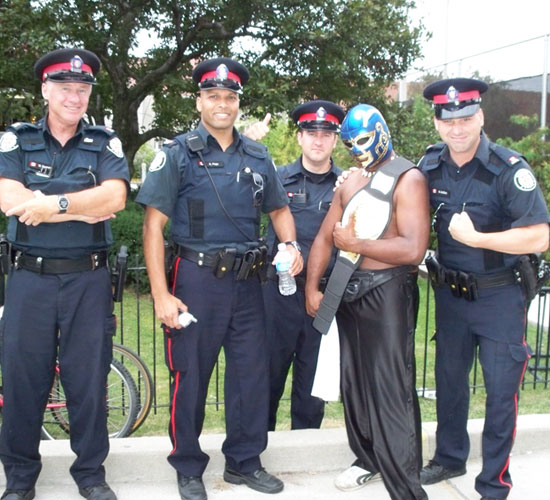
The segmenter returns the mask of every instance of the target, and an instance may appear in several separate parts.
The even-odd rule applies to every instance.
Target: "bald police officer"
[[[54,376],[55,361],[59,360],[60,377],[66,394],[69,413],[71,447],[77,456],[70,470],[82,496],[94,500],[114,500],[116,496],[105,482],[104,462],[109,448],[105,406],[107,377],[112,355],[112,340],[116,327],[107,257],[107,251],[112,239],[108,218],[124,207],[129,178],[128,170],[120,141],[112,131],[102,126],[91,126],[83,119],[101,62],[94,53],[78,49],[60,49],[43,56],[35,65],[35,73],[42,82],[42,94],[48,104],[47,115],[36,123],[17,123],[10,127],[0,142],[0,201],[2,211],[9,216],[8,235],[13,263],[8,279],[2,329],[3,420],[0,438],[0,455],[8,482],[2,500],[34,499],[35,486],[41,467],[39,448],[42,417]]]
[[[268,361],[259,273],[266,260],[266,247],[259,242],[260,211],[268,213],[278,238],[287,242],[293,257],[291,272],[296,275],[302,268],[301,255],[291,243],[297,239],[287,197],[265,147],[239,134],[233,126],[239,111],[239,95],[249,76],[247,69],[236,61],[226,58],[217,58],[201,62],[192,73],[200,91],[195,103],[202,119],[197,129],[177,137],[160,152],[152,163],[137,200],[146,206],[144,229],[144,250],[156,313],[163,323],[167,364],[172,376],[169,431],[173,447],[168,459],[177,472],[179,491],[182,499],[201,500],[208,498],[201,478],[209,458],[200,448],[198,439],[203,425],[205,401],[210,377],[222,345],[226,359],[225,402],[227,437],[222,448],[226,461],[224,479],[231,484],[244,484],[260,492],[277,493],[283,489],[283,483],[263,469],[259,456],[267,444],[268,384]],[[178,246],[173,281],[168,289],[164,271],[163,227],[171,218],[171,237]],[[178,320],[179,313],[189,310],[198,321],[183,329]]]
[[[475,79],[457,78],[438,81],[426,87],[423,95],[432,102],[435,110],[434,124],[444,142],[429,147],[419,166],[427,177],[438,242],[437,259],[428,261],[434,284],[436,307],[436,329],[437,447],[434,457],[421,472],[421,483],[428,485],[465,473],[469,447],[467,428],[469,397],[469,375],[477,346],[487,394],[485,423],[482,440],[483,467],[474,484],[484,500],[505,499],[509,493],[512,483],[508,467],[515,431],[519,386],[530,354],[524,340],[527,299],[524,291],[516,282],[514,271],[524,261],[526,254],[545,251],[548,247],[548,213],[543,196],[530,167],[519,154],[489,141],[483,131],[484,115],[480,108],[481,96],[488,88],[486,83]]]
[[[305,311],[305,271],[296,277],[297,293],[285,297],[279,293],[274,266],[270,266],[267,271],[271,278],[263,288],[270,353],[270,397],[269,430],[275,429],[278,404],[283,393],[289,369],[292,363],[293,373],[291,400],[291,429],[320,428],[324,413],[324,401],[311,395],[319,350],[321,335],[312,327],[312,317]],[[276,169],[290,199],[290,208],[295,220],[298,241],[305,262],[312,243],[331,204],[334,184],[341,171],[333,162],[331,155],[337,143],[339,127],[345,115],[345,110],[330,101],[314,100],[299,105],[290,114],[298,127],[297,140],[303,153],[295,162]],[[268,227],[267,241],[270,255],[275,255],[278,242],[272,223]],[[334,251],[331,264],[327,268],[326,276],[330,274],[335,257]]]

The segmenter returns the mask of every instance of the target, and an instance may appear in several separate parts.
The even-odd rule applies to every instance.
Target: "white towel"
[[[326,401],[338,401],[339,397],[340,381],[340,362],[339,339],[337,325],[334,318],[327,334],[322,336],[318,357],[316,371],[311,394]]]

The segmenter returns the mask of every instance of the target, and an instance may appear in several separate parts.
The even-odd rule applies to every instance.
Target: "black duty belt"
[[[18,250],[13,253],[13,265],[15,269],[23,269],[42,274],[63,274],[95,270],[107,266],[107,252],[103,251],[97,252],[78,259],[63,259],[39,257],[26,254]]]
[[[455,297],[462,297],[469,301],[477,300],[478,296],[477,290],[497,287],[515,284],[518,280],[516,275],[512,269],[510,269],[484,276],[477,275],[472,273],[447,268],[438,263],[436,255],[431,255],[424,260],[432,283],[437,287],[448,286]]]
[[[219,257],[217,253],[209,253],[196,251],[192,249],[184,247],[178,245],[176,253],[180,257],[195,263],[200,267],[214,267],[218,265]],[[242,255],[235,255],[235,259],[231,267],[228,271],[237,270],[239,269],[242,261]]]
[[[258,275],[260,279],[263,283],[265,279],[267,248],[264,244],[254,248],[247,249],[243,254],[238,254],[236,248],[226,247],[222,248],[215,253],[208,253],[198,251],[177,245],[176,254],[180,257],[195,263],[200,267],[207,267],[212,268],[216,277],[223,278],[228,271],[235,271],[236,275],[235,280],[244,280]]]

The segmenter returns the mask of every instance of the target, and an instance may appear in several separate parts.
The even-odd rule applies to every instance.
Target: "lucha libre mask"
[[[363,168],[370,168],[375,166],[386,159],[391,155],[392,149],[391,136],[386,123],[380,112],[375,107],[365,104],[358,104],[349,110],[341,126],[341,136],[342,142]]]

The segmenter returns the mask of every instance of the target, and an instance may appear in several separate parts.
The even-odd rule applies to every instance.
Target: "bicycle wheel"
[[[111,369],[108,376],[107,387],[107,425],[110,438],[120,438],[128,436],[131,432],[138,413],[139,401],[139,394],[135,383],[130,373],[119,360],[113,359],[111,363]],[[55,439],[66,438],[69,432],[69,421],[65,395],[57,372],[56,373],[49,400],[45,410],[42,431],[42,438],[47,439]]]
[[[152,407],[154,395],[154,386],[152,377],[147,366],[141,357],[131,349],[118,343],[113,343],[113,358],[120,362],[128,370],[136,385],[139,397],[138,406],[138,411],[136,419],[130,433],[135,431],[140,427],[147,417]]]
[[[69,431],[69,424],[68,413],[66,405],[66,399],[63,388],[60,381],[59,372],[56,370],[54,379],[44,414],[43,425],[42,424],[41,435],[42,439],[63,439],[68,437]]]

